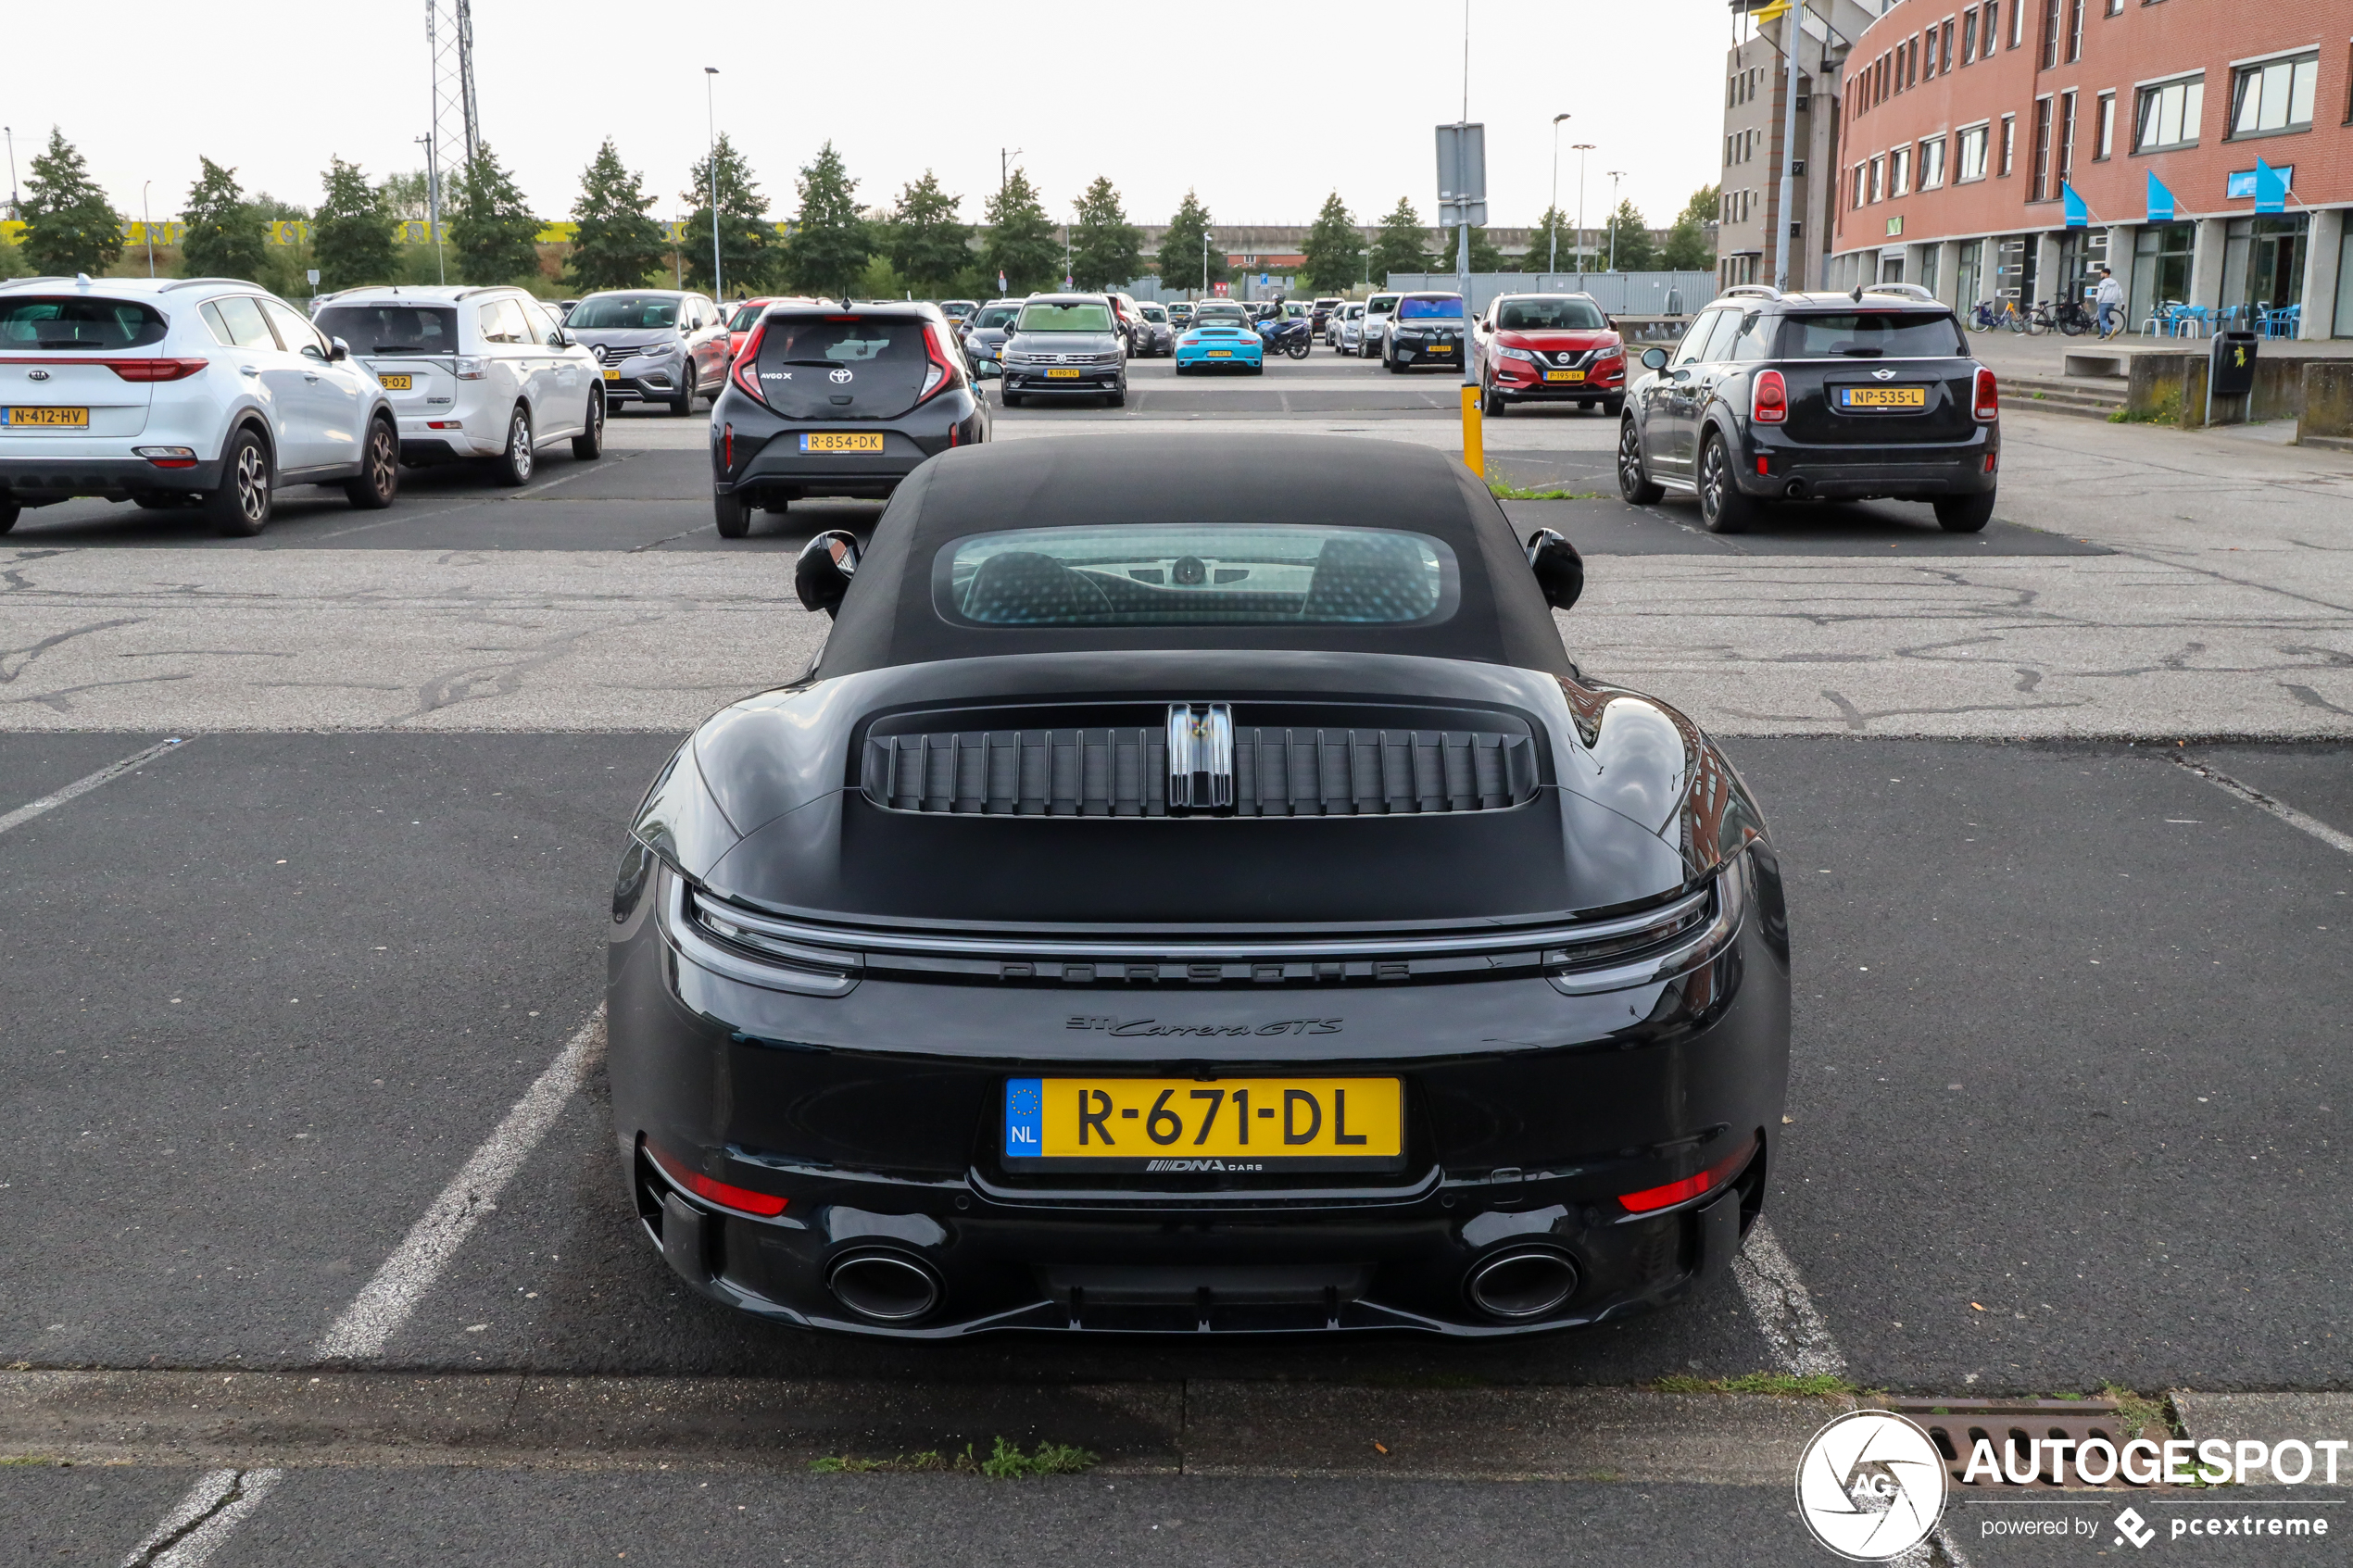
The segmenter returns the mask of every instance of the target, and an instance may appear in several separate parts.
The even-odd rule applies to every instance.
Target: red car
[[[1474,324],[1471,356],[1480,389],[1482,412],[1494,417],[1518,402],[1572,402],[1589,410],[1598,404],[1608,417],[1617,419],[1622,408],[1627,378],[1623,339],[1589,295],[1563,294],[1499,295]]]
[[[728,358],[731,364],[740,353],[747,338],[767,307],[776,303],[812,303],[801,296],[769,296],[740,301],[732,306],[728,321],[729,342]]]

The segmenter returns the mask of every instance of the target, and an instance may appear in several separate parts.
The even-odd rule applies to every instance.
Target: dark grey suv
[[[1003,368],[1002,398],[1006,408],[1017,408],[1029,397],[1094,396],[1112,407],[1124,407],[1126,392],[1125,339],[1112,305],[1103,295],[1036,295],[1025,303],[1000,354]]]
[[[1843,294],[1783,294],[1767,285],[1738,285],[1702,310],[1675,351],[1649,348],[1641,360],[1652,372],[1628,391],[1617,464],[1623,496],[1631,504],[1652,505],[1669,489],[1698,497],[1704,526],[1715,533],[1739,533],[1776,501],[1890,499],[1928,502],[1947,532],[1979,532],[1993,516],[2000,451],[1998,390],[1994,373],[1972,358],[1953,311],[1917,285],[1885,284]]]

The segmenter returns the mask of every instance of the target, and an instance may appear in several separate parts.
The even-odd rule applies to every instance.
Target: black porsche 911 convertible
[[[615,1130],[637,1214],[671,1266],[704,1294],[804,1326],[928,1338],[994,1329],[1189,1333],[1416,1329],[1478,1337],[1592,1323],[1670,1299],[1726,1267],[1759,1209],[1784,1101],[1791,1015],[1780,876],[1756,804],[1705,734],[1660,701],[1583,678],[1550,612],[1575,600],[1583,570],[1557,533],[1519,541],[1482,483],[1440,451],[1339,437],[1049,438],[947,451],[909,476],[862,550],[847,533],[812,539],[796,569],[803,602],[837,615],[821,657],[800,680],[731,706],[702,725],[657,778],[635,821],[612,901],[608,1030]]]

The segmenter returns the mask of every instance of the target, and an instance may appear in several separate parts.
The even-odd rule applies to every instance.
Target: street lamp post
[[[719,72],[718,68],[705,67],[707,94],[707,144],[709,148],[710,194],[712,229],[714,298],[724,302],[724,284],[721,270],[720,226],[716,193],[715,114],[713,80]]]
[[[1022,155],[1024,149],[1006,149],[1000,147],[1000,195],[1009,184],[1009,169],[1011,157]]]
[[[1617,220],[1619,208],[1617,197],[1618,182],[1627,171],[1621,170],[1605,171],[1612,180],[1612,204],[1609,223],[1610,241],[1609,251],[1609,271],[1616,272],[1615,252],[1617,236]]]
[[[149,275],[152,280],[156,275],[154,235],[148,199],[148,194],[152,182],[143,182],[142,194],[143,228],[145,232],[149,265]]]
[[[20,219],[20,207],[17,186],[17,174],[13,153],[13,128],[0,127],[0,132],[5,132],[11,174],[11,191],[9,207],[11,220]]]
[[[425,147],[428,164],[428,215],[429,232],[435,248],[437,279],[444,285],[447,282],[439,218],[437,154],[434,136],[428,135],[411,139]]]
[[[1209,257],[1210,235],[1205,226],[1202,240],[1202,291],[1204,297],[1208,296],[1209,287]]]
[[[1548,273],[1557,273],[1558,209],[1557,206],[1558,161],[1558,127],[1572,116],[1567,113],[1561,113],[1553,118],[1554,149],[1551,201],[1548,215],[1550,221],[1550,258],[1548,262]]]
[[[1580,258],[1578,263],[1580,278],[1586,270],[1581,257],[1585,215],[1584,199],[1586,182],[1586,156],[1597,146],[1592,144],[1572,144],[1572,150],[1579,151],[1579,199],[1577,242],[1580,249]]]

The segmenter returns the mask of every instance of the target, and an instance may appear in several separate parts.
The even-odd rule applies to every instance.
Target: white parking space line
[[[2171,759],[2223,792],[2254,806],[2340,851],[2353,855],[2353,835],[2328,825],[2236,779],[2221,772],[2190,757],[2177,754]]]
[[[604,1041],[604,1013],[601,1004],[428,1209],[314,1349],[319,1360],[376,1357],[406,1321],[484,1215],[496,1210],[496,1198],[547,1135],[566,1102],[601,1052]]]
[[[1795,1268],[1767,1221],[1760,1217],[1752,1224],[1742,1251],[1732,1259],[1733,1275],[1760,1329],[1788,1374],[1798,1376],[1836,1375],[1844,1373],[1847,1364]]]
[[[274,1468],[242,1472],[224,1469],[206,1473],[123,1562],[122,1568],[201,1568],[245,1518],[261,1503],[283,1474]]]
[[[187,737],[171,737],[86,776],[57,791],[0,816],[0,834],[13,829],[185,745]]]
[[[602,1053],[605,1012],[601,1003],[442,1192],[313,1350],[318,1360],[374,1358],[409,1317],[483,1216],[495,1211],[498,1196],[543,1140],[565,1105]],[[220,1470],[205,1474],[123,1562],[122,1568],[199,1568],[278,1482],[283,1472]]]

